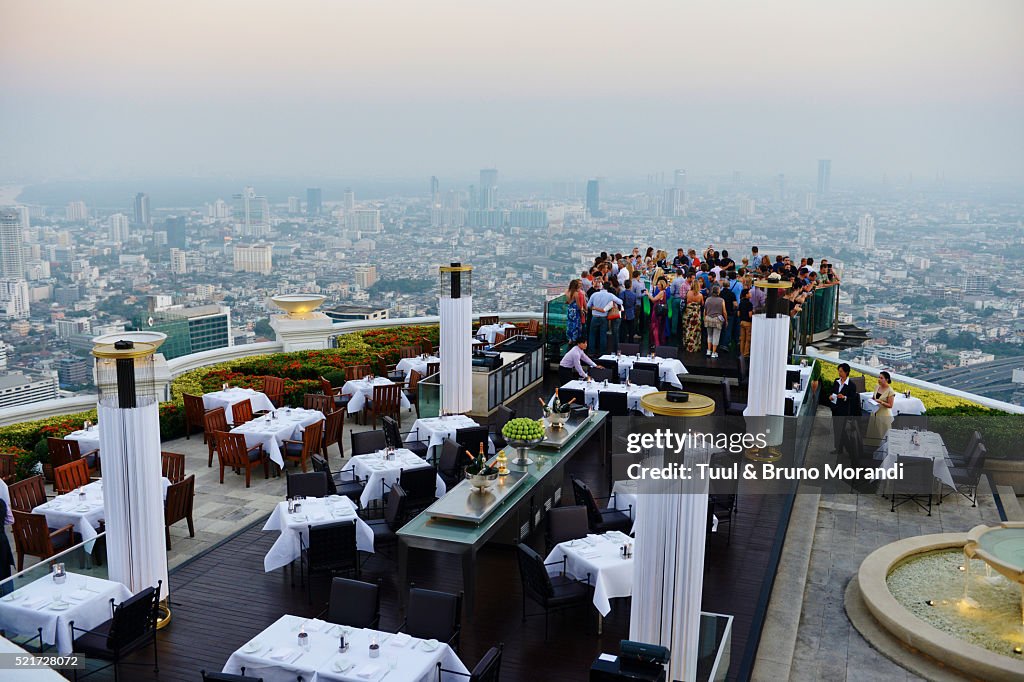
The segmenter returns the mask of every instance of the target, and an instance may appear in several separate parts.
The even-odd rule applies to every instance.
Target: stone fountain
[[[998,527],[978,525],[970,531],[964,547],[964,552],[968,559],[979,559],[1005,577],[1018,585],[1021,591],[1021,622],[1024,627],[1024,522],[1004,522]]]

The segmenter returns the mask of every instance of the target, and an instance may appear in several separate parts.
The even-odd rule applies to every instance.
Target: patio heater
[[[747,406],[743,412],[748,433],[754,434],[759,433],[765,434],[768,448],[764,450],[747,451],[747,458],[756,461],[774,462],[782,457],[777,448],[782,442],[784,427],[786,378],[790,323],[789,315],[779,315],[781,293],[792,287],[792,282],[770,278],[754,282],[755,286],[766,291],[766,306],[765,313],[753,316],[749,370]]]
[[[447,266],[440,266],[439,271],[440,364],[441,414],[463,414],[469,412],[472,406],[472,266],[454,262]]]
[[[154,380],[154,358],[158,343],[117,339],[114,343],[98,343],[93,347],[98,400],[108,567],[109,579],[123,583],[133,593],[162,582],[160,628],[170,622],[170,611],[167,605],[168,579],[164,526],[159,409]]]

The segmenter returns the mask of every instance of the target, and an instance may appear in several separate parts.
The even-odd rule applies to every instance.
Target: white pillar
[[[666,646],[671,652],[666,679],[694,682],[700,648],[699,636],[708,504],[708,483],[698,477],[694,480],[675,480],[641,481],[639,491],[642,499],[635,526],[634,573],[629,638],[634,641]],[[709,452],[695,448],[684,453],[684,465],[692,468],[698,462],[708,462]]]
[[[160,431],[158,404],[153,401],[141,407],[126,409],[99,404],[98,409],[102,466],[102,479],[107,546],[108,573],[111,580],[123,583],[134,593],[162,582],[161,599],[166,598],[168,591],[167,559],[165,543]]]
[[[440,357],[441,413],[462,414],[470,411],[472,406],[472,296],[462,296],[455,298],[443,294],[440,299]]]

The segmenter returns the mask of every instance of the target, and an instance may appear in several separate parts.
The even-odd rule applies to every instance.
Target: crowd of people
[[[784,294],[783,309],[795,316],[799,313],[805,300],[816,288],[838,284],[840,278],[826,259],[802,258],[797,264],[788,256],[780,254],[773,258],[762,254],[756,245],[737,262],[724,248],[720,251],[710,245],[700,255],[693,249],[678,248],[673,258],[668,252],[649,247],[642,256],[638,246],[629,254],[602,252],[591,266],[570,282],[565,294],[567,309],[567,338],[573,344],[585,339],[587,353],[597,356],[616,351],[619,343],[635,343],[646,334],[651,348],[663,345],[682,346],[687,353],[704,351],[708,357],[719,358],[719,353],[727,352],[749,357],[752,316],[764,310],[766,293],[753,285],[756,280],[773,276],[793,284]]]

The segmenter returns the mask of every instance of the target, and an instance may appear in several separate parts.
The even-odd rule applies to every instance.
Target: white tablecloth
[[[268,411],[275,409],[274,405],[264,393],[252,389],[237,387],[233,387],[226,390],[203,394],[204,408],[208,410],[223,406],[229,424],[233,424],[232,406],[246,399],[250,399],[253,412]]]
[[[622,558],[621,549],[624,543],[632,539],[617,530],[600,535],[589,534],[587,538],[561,543],[554,548],[545,560],[545,563],[559,562],[566,557],[566,574],[580,580],[585,580],[590,573],[590,584],[595,585],[593,603],[603,617],[611,611],[610,598],[629,597],[632,592],[634,558]],[[561,570],[561,564],[546,567],[550,575],[557,575]]]
[[[76,628],[89,629],[96,627],[111,618],[110,598],[119,603],[130,597],[131,593],[123,584],[89,576],[69,572],[64,583],[60,585],[54,583],[51,575],[45,575],[0,599],[0,627],[8,632],[31,636],[37,634],[37,629],[43,627],[43,641],[47,644],[55,644],[60,654],[70,654],[73,650],[69,623],[74,620]],[[70,606],[59,610],[53,608],[58,597]]]
[[[440,446],[445,438],[455,439],[456,431],[460,429],[480,426],[474,420],[464,415],[452,415],[441,417],[416,419],[405,441],[425,441],[429,448]]]
[[[99,525],[105,518],[102,480],[98,480],[80,488],[86,494],[83,500],[77,490],[58,496],[34,508],[33,513],[43,514],[46,518],[48,527],[54,529],[70,524],[86,544],[86,550],[91,551],[91,542],[96,538]],[[166,477],[162,477],[162,489],[165,500],[170,481]]]
[[[231,433],[242,433],[249,448],[261,444],[271,460],[283,468],[284,464],[281,448],[284,440],[301,440],[304,427],[325,419],[321,411],[299,408],[283,408],[276,411],[276,416],[272,414],[264,415],[244,424],[231,429]]]
[[[658,364],[660,372],[659,381],[670,383],[679,389],[683,386],[677,375],[689,373],[682,362],[676,358],[644,357],[628,356],[624,355],[618,356],[611,354],[601,356],[601,360],[617,360],[620,379],[626,379],[630,370],[635,362],[653,364]]]
[[[640,503],[642,496],[638,495],[639,481],[629,479],[614,481],[612,489],[613,496],[609,500],[605,508],[613,508],[632,515],[635,524],[640,508]],[[712,516],[712,532],[717,532],[718,526],[718,517]]]
[[[356,513],[356,506],[345,496],[332,496],[325,498],[307,498],[301,501],[300,513],[290,515],[287,510],[287,500],[278,503],[264,527],[263,531],[280,531],[280,536],[266,555],[264,563],[266,572],[284,567],[300,557],[301,553],[300,537],[304,537],[308,527],[341,521],[354,520],[356,524],[357,547],[361,552],[374,553],[373,531]]]
[[[484,338],[488,344],[494,344],[497,333],[503,333],[505,330],[514,328],[515,325],[507,323],[500,323],[498,324],[481,326],[476,333],[476,336]]]
[[[891,411],[893,416],[902,414],[907,415],[921,415],[926,412],[926,408],[922,401],[918,398],[913,396],[907,397],[901,393],[896,393]],[[866,413],[871,414],[878,410],[879,406],[871,401],[874,395],[873,391],[860,393],[862,410]]]
[[[641,398],[650,393],[658,392],[658,388],[650,386],[617,384],[594,381],[571,380],[562,386],[563,389],[583,390],[587,405],[597,410],[599,406],[599,393],[604,391],[622,393],[627,393],[627,404],[628,408],[642,412],[645,416],[653,416],[653,413],[641,406]]]
[[[913,440],[914,431],[909,429],[890,429],[880,444],[876,457],[881,456],[883,460],[881,466],[888,469],[897,465],[897,456],[904,456],[927,457],[933,459],[933,473],[936,479],[948,486],[955,489],[948,459],[948,452],[940,435],[933,432],[923,431],[917,432],[919,436],[919,445],[914,445]]]
[[[66,439],[79,441],[80,453],[85,453],[94,450],[100,449],[100,434],[98,425],[93,425],[88,429],[75,431],[67,435]]]
[[[374,386],[392,385],[393,382],[384,377],[375,377],[371,382],[366,379],[355,380],[346,382],[343,386],[341,392],[352,396],[348,404],[348,413],[355,414],[363,409],[367,401],[372,399]],[[400,391],[400,404],[403,409],[410,409],[411,405],[404,392]]]
[[[426,375],[428,362],[440,362],[439,358],[434,356],[430,356],[425,358],[421,357],[409,358],[404,358],[400,360],[396,367],[396,371],[402,371],[407,382],[412,370],[416,370],[420,374],[421,378]]]
[[[285,615],[232,654],[222,671],[239,675],[243,666],[247,675],[263,678],[265,682],[295,682],[297,675],[310,682],[377,682],[386,675],[388,682],[437,682],[436,665],[439,661],[444,669],[464,673],[466,677],[446,675],[442,678],[445,682],[468,679],[468,670],[448,645],[440,642],[428,644],[417,638],[366,629],[344,627],[318,620]],[[296,645],[299,631],[307,632],[310,650],[304,652]],[[371,638],[376,638],[380,646],[379,656],[371,659],[368,654]],[[338,652],[339,638],[343,631],[349,648],[344,652]]]
[[[380,500],[384,494],[382,483],[386,482],[389,486],[395,482],[399,481],[402,470],[430,467],[430,464],[408,449],[396,449],[395,460],[388,460],[384,457],[385,451],[370,454],[353,456],[346,463],[341,472],[354,472],[355,476],[367,482],[359,502],[364,509],[374,500]],[[443,481],[438,475],[435,493],[437,497],[443,496],[447,490]]]

